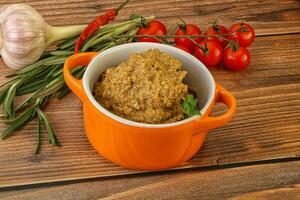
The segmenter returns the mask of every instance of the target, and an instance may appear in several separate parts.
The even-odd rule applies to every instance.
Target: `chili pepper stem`
[[[112,21],[117,17],[118,13],[129,1],[130,0],[126,0],[125,2],[121,4],[118,8],[109,10],[104,14],[99,16],[90,23],[82,32],[77,41],[75,45],[74,54],[78,53],[78,52],[82,46],[83,43],[100,29],[100,27]]]
[[[120,6],[115,9],[117,13],[129,2],[129,0],[125,0],[125,2],[120,5]]]
[[[180,17],[178,17],[181,22],[182,23],[178,23],[178,27],[184,31],[185,32],[186,32],[187,26],[186,22]]]

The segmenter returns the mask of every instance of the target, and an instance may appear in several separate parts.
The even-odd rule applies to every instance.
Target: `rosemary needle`
[[[35,151],[35,155],[39,154],[41,147],[41,118],[39,115],[38,117],[37,132],[36,131],[37,142]]]

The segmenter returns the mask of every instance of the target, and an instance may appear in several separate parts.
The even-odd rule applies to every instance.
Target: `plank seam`
[[[244,167],[259,165],[267,165],[279,163],[300,161],[300,155],[296,155],[293,157],[286,157],[263,160],[252,161],[236,163],[232,163],[219,165],[209,166],[196,167],[188,168],[188,166],[181,168],[177,168],[161,171],[148,172],[142,171],[138,172],[134,172],[131,174],[120,174],[104,176],[95,176],[83,178],[64,180],[51,182],[41,182],[25,184],[4,186],[0,187],[1,191],[5,192],[15,190],[29,189],[47,186],[57,186],[67,184],[79,183],[89,181],[103,180],[110,179],[125,178],[123,177],[131,178],[139,176],[158,175],[169,173],[173,173],[187,171],[209,171],[227,169],[233,168]]]

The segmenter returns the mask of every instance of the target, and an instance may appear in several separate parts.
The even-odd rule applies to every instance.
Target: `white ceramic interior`
[[[87,68],[82,80],[83,80],[83,87],[88,98],[97,109],[106,115],[120,122],[131,126],[155,128],[160,128],[180,125],[181,124],[186,123],[200,116],[195,116],[187,119],[172,123],[162,124],[149,124],[136,122],[122,118],[114,114],[107,110],[96,101],[92,94],[93,89],[95,82],[99,79],[99,75],[109,67],[113,67],[118,65],[122,62],[127,60],[131,54],[144,52],[149,49],[158,49],[180,60],[183,64],[183,69],[187,71],[187,76],[184,81],[192,88],[195,90],[198,96],[201,113],[205,113],[205,112],[213,100],[215,93],[215,83],[213,77],[204,65],[197,59],[193,56],[177,48],[167,45],[156,43],[144,43],[141,42],[137,43],[132,43],[120,45],[109,49],[101,53],[94,58]]]

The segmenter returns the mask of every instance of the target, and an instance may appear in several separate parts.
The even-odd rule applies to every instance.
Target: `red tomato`
[[[199,59],[202,63],[208,67],[212,67],[216,66],[221,62],[223,55],[223,49],[221,45],[218,41],[214,40],[207,40],[206,43],[207,50],[205,51],[204,51],[200,48],[197,46],[195,47],[194,56]],[[205,41],[203,41],[198,44],[201,46],[205,49]]]
[[[192,54],[192,51],[186,47],[181,45],[175,45],[175,47],[180,49],[190,54]]]
[[[142,27],[139,29],[137,34],[140,35],[165,35],[167,34],[167,30],[164,24],[159,21],[155,20],[153,20],[148,23],[147,27]],[[155,38],[150,38],[142,37],[137,39],[139,40],[137,41],[142,42],[152,42],[161,43],[161,41],[160,40]]]
[[[250,54],[246,48],[242,46],[241,46],[237,49],[236,50],[232,49],[233,48],[229,46],[224,52],[224,57],[223,59],[225,67],[229,68],[228,69],[236,71],[241,70],[248,67],[250,63]]]
[[[205,34],[205,35],[210,36],[214,36],[222,34],[228,34],[228,32],[227,28],[221,25],[214,24],[214,25],[207,30]],[[224,39],[219,37],[208,37],[207,40],[218,40],[221,44],[223,48],[225,48],[228,42]],[[224,36],[225,38],[227,37],[225,36]]]
[[[202,33],[199,27],[195,25],[190,24],[186,24],[184,29],[184,27],[179,27],[176,32],[175,35],[178,36],[186,36],[201,35]],[[191,51],[193,51],[195,47],[194,43],[189,39],[187,38],[175,38],[176,45],[179,45],[187,47]],[[199,42],[203,39],[201,38],[195,38],[193,39],[197,42]]]
[[[251,45],[255,39],[255,33],[252,27],[249,25],[243,22],[242,23],[238,23],[231,26],[229,30],[229,34],[230,33],[234,34],[232,36],[228,36],[228,39],[233,40],[237,40],[240,46],[242,46],[247,47]],[[248,31],[238,31],[236,30],[243,28],[241,27],[245,27]]]

